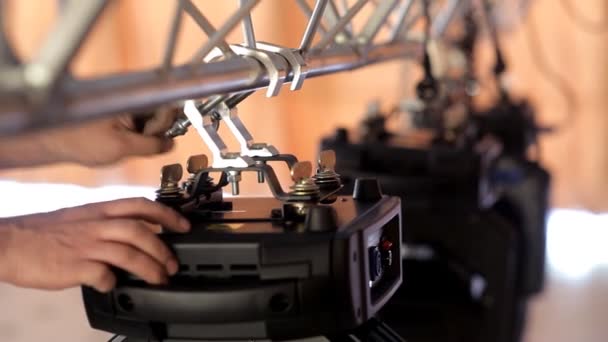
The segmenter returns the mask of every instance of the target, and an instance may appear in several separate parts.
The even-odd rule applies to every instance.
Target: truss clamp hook
[[[232,50],[239,55],[252,58],[261,63],[265,68],[269,78],[269,84],[266,95],[268,97],[273,97],[278,95],[286,77],[288,67],[282,57],[275,53],[274,53],[260,49],[246,47],[242,45],[231,45]]]
[[[261,42],[257,42],[257,47],[259,48],[279,55],[286,59],[290,66],[291,70],[293,74],[292,81],[290,88],[293,91],[301,89],[304,81],[308,73],[308,68],[302,55],[300,51],[292,49],[269,43]]]

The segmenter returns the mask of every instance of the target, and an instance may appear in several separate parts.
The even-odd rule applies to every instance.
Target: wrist
[[[38,144],[39,153],[44,156],[40,158],[42,164],[46,164],[68,162],[72,162],[73,159],[69,152],[68,145],[65,140],[61,129],[53,129],[41,133],[39,137],[39,146]]]
[[[61,148],[62,143],[58,138],[54,132],[42,132],[40,133],[22,135],[4,138],[0,139],[0,169],[5,168],[13,168],[37,166],[51,163],[68,161],[68,157],[65,154],[65,148]]]

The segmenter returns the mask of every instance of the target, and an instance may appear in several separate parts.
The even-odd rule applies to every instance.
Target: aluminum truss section
[[[261,0],[233,0],[237,8],[217,29],[192,0],[175,0],[175,10],[171,19],[165,51],[158,66],[149,70],[116,74],[85,80],[68,77],[70,64],[82,43],[109,1],[105,0],[67,0],[64,4],[55,28],[32,61],[22,64],[14,58],[4,31],[0,28],[0,133],[21,132],[40,127],[101,117],[118,113],[144,111],[167,105],[180,106],[185,100],[209,98],[207,103],[219,103],[239,93],[269,88],[268,96],[278,95],[284,83],[295,82],[291,90],[299,90],[306,79],[359,68],[394,59],[420,59],[422,54],[422,47],[419,40],[409,40],[408,35],[417,19],[415,8],[420,6],[420,1],[431,1],[437,4],[433,16],[437,21],[435,34],[441,35],[450,21],[458,19],[458,4],[469,0],[308,0],[294,0],[308,18],[298,47],[279,46],[270,42],[259,43],[254,32],[255,24],[251,14]],[[207,37],[188,63],[174,66],[173,56],[179,44],[178,37],[184,16],[190,16]],[[226,37],[240,25],[244,36],[241,42],[228,42]],[[356,17],[366,23],[359,29],[353,24]],[[381,30],[385,30],[387,38],[379,39]]]

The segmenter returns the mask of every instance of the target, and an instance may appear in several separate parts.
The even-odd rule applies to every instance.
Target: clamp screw
[[[228,175],[227,180],[231,183],[232,189],[232,195],[237,196],[235,195],[239,195],[240,191],[239,184],[242,179],[241,175],[241,171],[234,171],[232,170],[227,172]]]
[[[189,193],[191,193],[193,184],[194,184],[197,174],[202,170],[208,168],[208,157],[203,154],[198,155],[194,155],[189,157],[187,161],[186,168],[190,175],[187,181],[183,183],[183,188]],[[203,180],[208,182],[211,180],[207,179]]]
[[[318,160],[318,167],[316,175],[313,177],[314,181],[321,191],[328,193],[333,193],[340,189],[342,185],[340,175],[335,172],[336,158],[335,150],[325,150],[320,153]],[[333,203],[337,198],[337,194],[335,194],[322,201],[322,203]]]
[[[183,175],[183,170],[181,164],[169,164],[171,165],[166,165],[161,168],[161,183],[160,188],[156,191],[158,198],[178,197],[182,194],[179,186],[179,182]]]
[[[257,172],[258,176],[258,183],[264,183],[265,181],[264,173],[260,171]],[[255,161],[256,165],[264,165],[267,164],[263,161]]]
[[[318,185],[314,181],[311,177],[312,173],[312,164],[309,162],[298,162],[292,167],[291,172],[292,180],[294,181],[294,185],[290,187],[292,188],[291,194],[297,196],[305,196],[320,197],[320,190]]]
[[[306,161],[307,162],[298,162],[292,167],[290,172],[291,174],[292,180],[296,183],[297,183],[310,178],[312,173],[312,165],[310,162]]]
[[[188,173],[193,174],[195,174],[199,172],[199,171],[208,167],[208,158],[205,154],[201,154],[199,155],[194,155],[189,157],[187,163],[187,169]]]

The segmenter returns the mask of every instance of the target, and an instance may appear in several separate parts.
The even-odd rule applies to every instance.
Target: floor
[[[608,340],[608,246],[608,214],[596,215],[584,212],[567,210],[555,210],[551,213],[548,225],[548,285],[544,293],[534,300],[531,304],[525,342],[570,342],[574,341],[601,342]],[[78,289],[54,292],[19,289],[0,283],[0,342],[28,342],[51,341],[74,342],[99,342],[108,340],[110,335],[89,329]],[[73,186],[20,184],[12,182],[0,182],[0,191],[16,194],[28,194],[31,186],[41,195],[33,203],[31,196],[16,197],[14,201],[1,205],[0,217],[54,209],[60,206],[67,206],[87,202],[151,193],[150,189],[139,188],[108,187],[100,189],[87,189]],[[57,203],[57,193],[63,193],[63,202]]]
[[[549,273],[547,288],[532,304],[525,342],[564,342],[569,341],[604,342],[608,340],[608,326],[606,319],[608,315],[608,226],[608,214],[600,215],[570,210],[554,210],[549,218],[548,227],[547,256]]]

